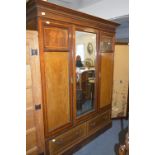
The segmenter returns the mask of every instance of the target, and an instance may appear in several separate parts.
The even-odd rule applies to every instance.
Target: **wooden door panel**
[[[26,89],[26,108],[33,107],[33,102],[32,93],[32,89],[30,88],[28,89]]]
[[[62,126],[70,122],[70,113],[69,94],[69,64],[68,60],[69,54],[68,52],[46,52],[44,53],[45,63],[45,73],[46,93],[46,97],[47,115],[48,131],[50,131]]]
[[[26,88],[30,88],[32,85],[31,72],[31,66],[30,65],[26,65]]]
[[[26,46],[26,154],[29,155],[38,155],[38,153],[40,153],[44,152],[43,127],[42,114],[42,110],[40,109],[36,111],[35,108],[35,104],[41,104],[41,88],[39,59],[39,55],[31,55],[31,49],[38,49],[38,37],[37,32],[33,31],[27,31]]]
[[[100,108],[104,108],[106,106],[111,104],[112,92],[113,75],[113,53],[101,53],[101,65],[100,82]]]
[[[27,107],[26,116],[26,128],[27,130],[33,128],[35,126],[34,117],[34,110],[32,108],[28,109]]]
[[[37,143],[36,138],[36,128],[34,128],[36,127],[32,128],[28,130],[27,129],[26,138],[26,150],[29,150],[35,147],[36,147]]]
[[[28,150],[26,153],[28,155],[38,155],[38,148],[37,147],[33,147],[33,148]]]
[[[26,63],[27,65],[30,64],[30,45],[28,41],[26,44],[26,52],[27,50],[26,55]]]

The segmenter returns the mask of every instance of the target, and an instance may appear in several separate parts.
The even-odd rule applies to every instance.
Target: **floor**
[[[93,108],[92,101],[90,100],[85,101],[82,105],[82,106],[81,110],[77,110],[77,116],[79,116],[87,112],[91,112],[89,111],[93,110]]]
[[[113,120],[112,123],[112,128],[111,128],[102,134],[86,145],[78,151],[72,155],[117,155],[118,145],[120,141],[124,141],[121,136],[124,131],[126,132],[126,130],[128,126],[128,120],[123,119],[121,124],[121,120]]]

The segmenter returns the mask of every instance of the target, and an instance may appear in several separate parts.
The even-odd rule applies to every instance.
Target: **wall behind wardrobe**
[[[115,45],[114,62],[114,75],[113,80],[114,78],[113,85],[113,89],[112,106],[112,118],[121,117],[126,117],[127,113],[127,109],[128,95],[129,77],[129,46],[127,45]]]

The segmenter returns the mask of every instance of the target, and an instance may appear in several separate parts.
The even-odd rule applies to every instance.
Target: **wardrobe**
[[[38,44],[38,48],[31,48],[30,53],[31,57],[39,56],[39,63],[38,67],[40,72],[41,98],[40,103],[34,103],[35,109],[41,115],[35,119],[43,118],[38,134],[42,135],[42,143],[38,150],[38,154],[54,155],[63,154],[71,154],[107,129],[111,127],[111,106],[112,100],[113,78],[114,51],[115,37],[115,32],[116,28],[119,24],[96,17],[83,13],[66,8],[41,0],[31,0],[27,2],[26,11],[27,9],[26,18],[26,25],[27,30],[37,32]],[[77,65],[80,60],[81,66]]]

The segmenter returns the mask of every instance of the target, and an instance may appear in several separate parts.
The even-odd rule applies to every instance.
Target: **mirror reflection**
[[[92,33],[77,31],[76,32],[76,98],[77,112],[77,116],[79,116],[86,113],[91,111],[94,110],[94,103],[95,85],[95,66],[96,48],[96,34]]]

